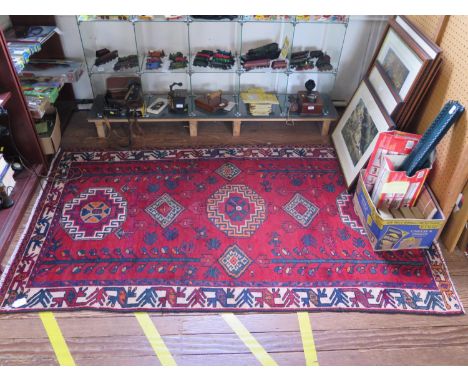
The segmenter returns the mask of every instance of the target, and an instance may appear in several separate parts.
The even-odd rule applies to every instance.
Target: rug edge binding
[[[433,241],[433,245],[438,254],[441,259],[444,266],[447,271],[448,278],[450,283],[457,298],[458,302],[460,306],[460,310],[462,314],[466,314],[466,312],[458,292],[454,282],[453,281],[451,276],[450,271],[445,260],[445,258],[442,250],[438,241]]]

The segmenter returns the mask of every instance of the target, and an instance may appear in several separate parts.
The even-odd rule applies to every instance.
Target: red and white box
[[[367,168],[364,175],[364,181],[366,188],[369,193],[372,191],[382,164],[382,159],[384,155],[405,155],[410,153],[417,142],[419,142],[421,135],[408,133],[394,130],[393,131],[381,132],[378,137],[376,144],[369,160]]]
[[[413,207],[416,202],[432,166],[419,170],[412,177],[407,176],[406,172],[397,170],[400,167],[407,155],[383,155],[380,167],[372,192],[372,201],[377,208],[397,209],[403,207]]]

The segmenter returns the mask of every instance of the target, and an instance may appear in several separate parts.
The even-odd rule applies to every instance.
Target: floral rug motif
[[[321,145],[305,147],[272,147],[179,149],[88,152],[63,152],[58,156],[52,169],[55,179],[49,183],[37,202],[30,222],[12,260],[0,279],[0,312],[89,309],[123,311],[368,311],[437,314],[461,314],[463,309],[450,279],[442,256],[437,248],[391,252],[374,252],[354,211],[351,196],[347,194],[342,173],[333,148]]]

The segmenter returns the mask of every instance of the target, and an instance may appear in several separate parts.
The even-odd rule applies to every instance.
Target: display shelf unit
[[[195,96],[214,90],[222,90],[223,94],[230,95],[236,100],[235,111],[231,111],[235,118],[249,118],[246,108],[240,100],[240,93],[250,87],[261,87],[278,95],[285,94],[294,94],[304,89],[304,83],[309,79],[313,79],[317,85],[317,90],[324,94],[330,94],[334,87],[339,67],[349,19],[344,16],[337,17],[313,16],[285,16],[281,18],[260,20],[252,16],[239,16],[234,19],[210,20],[195,18],[188,16],[167,20],[162,16],[115,16],[109,19],[90,16],[78,16],[77,22],[94,98],[105,93],[105,79],[111,76],[122,76],[133,74],[141,78],[143,91],[148,95],[167,95],[170,83],[182,81],[192,103]],[[281,49],[285,44],[286,40],[285,57],[288,66],[283,69],[262,68],[247,70],[242,67],[240,57],[250,49],[276,41]],[[329,71],[309,70],[297,70],[290,66],[291,53],[298,51],[320,49],[330,56],[333,69]],[[203,49],[230,51],[235,58],[235,65],[227,70],[195,66],[193,61],[197,52]],[[118,50],[120,57],[133,54],[138,56],[138,66],[126,71],[113,71],[113,61],[97,69],[94,65],[96,49]],[[146,70],[146,55],[149,50],[164,50],[166,56],[160,69]],[[185,69],[170,70],[168,55],[177,52],[183,53],[188,58],[188,65]],[[280,105],[270,117],[287,118],[289,104],[288,97],[279,97]],[[187,118],[205,118],[214,119],[209,114],[190,106]],[[296,118],[306,120],[313,116],[299,114]],[[163,116],[150,116],[156,120]]]
[[[305,116],[297,113],[293,113],[283,108],[287,103],[289,94],[276,94],[279,100],[279,104],[272,107],[272,113],[268,116],[253,116],[247,112],[247,107],[243,102],[239,102],[239,98],[237,94],[223,95],[227,100],[236,102],[236,106],[229,112],[223,111],[212,113],[208,113],[195,107],[195,96],[189,96],[188,105],[188,112],[184,114],[176,114],[169,112],[167,108],[157,115],[147,114],[137,119],[139,123],[156,122],[184,122],[188,124],[190,132],[190,136],[197,136],[198,122],[207,122],[212,121],[232,123],[232,132],[233,136],[239,136],[241,132],[241,127],[243,122],[254,121],[282,121],[292,125],[295,122],[302,122],[306,121],[320,123],[321,136],[325,136],[329,133],[330,124],[338,118],[338,114],[331,100],[327,95],[323,94],[322,97],[324,105],[322,114]],[[127,122],[128,118],[118,117],[106,117],[103,112],[104,104],[104,95],[97,96],[89,115],[88,121],[95,124],[98,137],[103,138],[107,137],[111,128],[111,123],[118,123]],[[166,96],[161,94],[145,96],[147,104],[150,104],[157,98]]]
[[[65,83],[60,90],[58,98],[54,104],[57,108],[63,132],[67,125],[75,108],[75,94],[71,83]],[[35,53],[31,58],[38,59],[66,59],[59,34],[55,31],[47,37],[47,40],[41,42],[42,48],[39,52]],[[56,27],[56,20],[54,15],[11,15],[10,19],[13,26],[34,26],[39,25],[52,26]]]
[[[47,161],[42,152],[38,137],[21,88],[19,79],[9,55],[5,38],[2,31],[0,31],[0,74],[0,91],[3,95],[8,94],[1,106],[8,112],[8,118],[0,115],[0,124],[9,125],[16,146],[30,167],[32,172],[25,170],[15,176],[16,184],[11,195],[15,202],[12,208],[0,210],[0,262],[5,254],[28,206],[39,181],[35,174],[44,174],[47,170]],[[11,145],[0,139],[0,145],[14,151]]]

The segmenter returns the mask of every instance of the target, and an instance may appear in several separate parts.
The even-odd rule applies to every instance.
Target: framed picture
[[[411,23],[407,17],[403,16],[396,16],[394,22],[401,27],[427,55],[433,60],[434,60],[438,57],[442,50],[432,41],[425,36]]]
[[[400,96],[390,81],[383,68],[377,60],[374,65],[371,69],[368,76],[369,82],[371,85],[386,111],[390,116],[397,114],[399,108],[403,102]]]
[[[353,184],[360,171],[366,164],[376,143],[378,133],[394,128],[394,124],[392,120],[386,112],[382,104],[376,96],[370,84],[368,79],[364,79],[351,100],[333,132],[332,137],[348,188]]]
[[[430,56],[422,49],[415,42],[394,20],[390,20],[387,32],[377,55],[375,62],[379,63],[383,69],[384,74],[391,85],[403,102],[406,102],[415,90],[418,80],[424,75],[424,71],[431,60]]]

